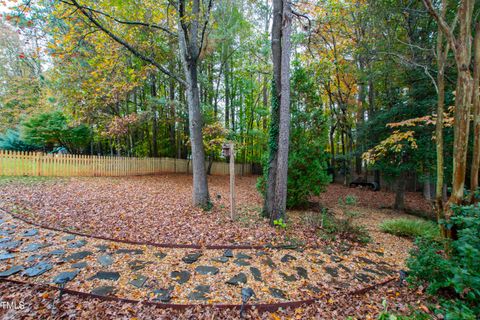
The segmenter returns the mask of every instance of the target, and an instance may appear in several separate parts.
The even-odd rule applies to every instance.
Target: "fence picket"
[[[73,154],[61,155],[45,154],[41,152],[30,152],[20,151],[0,150],[0,176],[92,176],[96,177],[117,176],[147,175],[161,173],[191,173],[191,161],[186,159],[164,158],[143,158],[108,156],[80,155]],[[213,162],[211,170],[212,175],[224,175],[229,173],[228,164],[221,162]],[[251,174],[251,166],[249,165],[235,164],[235,168],[236,174]]]

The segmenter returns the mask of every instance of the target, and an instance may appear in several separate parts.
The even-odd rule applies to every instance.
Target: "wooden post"
[[[230,143],[230,173],[230,210],[231,220],[235,219],[236,215],[235,204],[235,173],[234,148],[234,144]]]

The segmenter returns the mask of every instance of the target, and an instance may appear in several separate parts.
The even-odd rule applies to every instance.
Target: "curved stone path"
[[[162,248],[145,245],[135,245],[114,241],[98,239],[35,227],[0,211],[0,277],[33,283],[54,285],[71,290],[103,296],[109,295],[127,299],[177,304],[241,304],[241,289],[252,288],[254,295],[249,303],[281,303],[322,297],[325,293],[351,291],[372,285],[393,276],[399,268],[394,258],[384,257],[383,253],[371,247],[344,247],[343,251],[330,248],[297,250],[257,249],[211,249],[197,250],[185,248]]]

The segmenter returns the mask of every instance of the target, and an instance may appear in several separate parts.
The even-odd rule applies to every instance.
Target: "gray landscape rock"
[[[52,264],[49,263],[45,261],[42,261],[29,268],[25,269],[25,272],[24,270],[23,275],[30,277],[35,277],[40,275],[52,269],[53,268]]]
[[[308,273],[306,269],[302,267],[297,267],[295,268],[299,277],[306,279],[308,279]]]
[[[2,272],[0,272],[0,277],[7,277],[17,273],[23,270],[24,269],[23,266],[17,265],[15,265]]]
[[[242,253],[238,253],[236,256],[237,259],[252,259],[252,257],[248,255]]]
[[[139,255],[144,253],[144,251],[140,249],[119,249],[115,252],[118,254],[130,254]]]
[[[59,255],[57,256],[63,255],[67,252],[66,251],[62,249],[57,249],[55,250],[54,250],[50,252],[49,251],[49,255]]]
[[[75,239],[76,237],[77,236],[73,235],[69,234],[71,235],[67,235],[62,238],[62,240],[67,241],[71,241]]]
[[[133,260],[128,263],[129,266],[132,271],[137,271],[142,269],[145,268],[146,265],[150,263],[142,260]]]
[[[113,286],[102,286],[100,287],[95,288],[90,292],[93,294],[101,296],[106,296],[112,294],[117,289]]]
[[[202,253],[192,253],[187,255],[182,258],[182,261],[188,264],[191,264],[197,261],[202,255]]]
[[[236,275],[229,279],[226,283],[232,285],[238,285],[242,283],[244,284],[247,283],[247,278],[245,274],[244,273],[240,273]]]
[[[282,278],[286,281],[291,282],[296,281],[297,279],[295,275],[289,275],[283,272],[281,272],[279,273]]]
[[[184,284],[185,283],[189,280],[191,275],[190,272],[186,271],[174,271],[170,274],[173,279],[180,284]]]
[[[203,275],[214,275],[218,273],[219,271],[219,269],[215,267],[211,266],[197,266],[195,269],[196,272]]]
[[[222,256],[220,257],[216,257],[211,259],[211,260],[216,262],[225,263],[229,261],[229,258]]]
[[[53,280],[53,283],[58,284],[64,284],[72,280],[76,277],[79,272],[80,271],[76,270],[74,271],[70,271],[62,272],[56,276],[55,277]]]
[[[99,271],[93,276],[88,279],[89,280],[97,279],[101,280],[105,280],[116,281],[119,279],[120,275],[118,272],[103,271]]]
[[[79,240],[75,242],[68,244],[68,247],[73,248],[80,248],[86,245],[87,243],[88,242],[84,239],[80,239],[82,240]]]
[[[26,230],[20,235],[23,236],[28,237],[37,235],[38,234],[38,230],[36,229],[28,229],[30,230]]]
[[[22,244],[22,241],[18,240],[16,241],[11,241],[0,243],[0,249],[2,249],[9,250],[14,249],[18,247]]]
[[[255,267],[250,267],[250,272],[251,270],[252,275],[254,278],[254,280],[259,281],[263,281],[262,276],[262,275],[259,269]]]
[[[286,295],[285,292],[279,289],[275,288],[269,288],[270,294],[275,298],[282,299],[286,299]]]
[[[162,252],[158,252],[154,254],[154,256],[160,259],[162,259],[166,257],[168,255]]]
[[[338,268],[326,266],[324,268],[327,273],[333,277],[338,277]]]
[[[272,257],[268,257],[264,258],[261,262],[263,262],[261,263],[268,266],[273,269],[276,268],[276,265],[271,258]]]
[[[70,255],[63,259],[68,262],[73,261],[84,259],[86,257],[93,254],[92,252],[88,251],[79,251],[81,252],[77,252]]]
[[[297,260],[297,258],[289,254],[284,255],[281,259],[281,262],[285,263],[290,261]]]
[[[153,292],[155,296],[153,299],[153,300],[160,301],[166,303],[168,303],[171,299],[171,293],[173,289],[173,287],[169,289],[157,289],[153,291]]]
[[[72,266],[73,268],[82,269],[86,267],[87,266],[87,262],[80,262],[72,264]]]
[[[129,283],[138,288],[140,288],[144,285],[148,278],[146,276],[138,274],[139,275],[135,275],[134,277]]]
[[[35,252],[42,248],[46,247],[48,245],[41,243],[31,243],[29,244],[20,251],[25,252]]]
[[[248,266],[252,264],[250,262],[243,259],[236,259],[233,261],[236,265],[241,266]]]
[[[11,253],[4,253],[0,254],[0,261],[3,260],[10,259],[15,257],[15,255]]]
[[[113,258],[109,255],[102,255],[98,257],[97,256],[97,260],[99,264],[105,267],[108,266],[112,265],[114,262]]]
[[[210,286],[206,285],[199,285],[194,288],[194,291],[189,294],[188,297],[191,300],[206,300],[208,299],[207,294],[211,293],[210,292]]]

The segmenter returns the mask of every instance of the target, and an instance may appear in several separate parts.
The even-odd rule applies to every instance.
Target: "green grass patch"
[[[15,184],[30,185],[53,181],[58,181],[63,178],[54,177],[34,176],[0,176],[0,186],[3,185]]]
[[[412,219],[400,218],[398,219],[386,220],[380,224],[380,228],[383,232],[403,237],[414,238],[421,236],[428,236],[434,238],[440,237],[438,225],[433,222],[424,220],[416,219]]]

